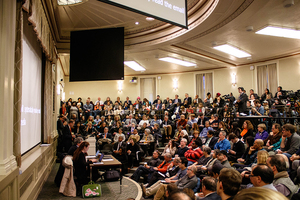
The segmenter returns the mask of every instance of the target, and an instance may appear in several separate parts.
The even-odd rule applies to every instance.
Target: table
[[[105,158],[106,156],[103,157],[102,162],[103,163],[96,163],[90,164],[90,181],[92,181],[92,168],[95,167],[99,169],[100,168],[105,170],[108,169],[113,168],[122,167],[122,163],[117,160],[116,158],[111,155],[109,155],[113,161],[108,161],[104,160],[107,158]],[[122,173],[120,173],[120,194],[122,191]]]

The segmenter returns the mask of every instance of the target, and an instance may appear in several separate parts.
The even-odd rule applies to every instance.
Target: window
[[[258,66],[257,67],[257,83],[258,95],[262,95],[263,94],[265,89],[268,88],[270,92],[274,95],[276,93],[278,85],[277,78],[277,67],[276,63],[273,63],[273,64]]]
[[[200,96],[199,97],[203,99],[206,98],[206,95],[209,91],[213,96],[213,86],[212,77],[212,73],[204,73],[202,74],[196,74],[196,94]]]

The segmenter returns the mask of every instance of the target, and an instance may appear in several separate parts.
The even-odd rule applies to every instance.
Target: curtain
[[[206,94],[206,93],[210,92],[213,99],[213,93],[214,95],[213,90],[213,80],[212,73],[206,73],[205,76],[205,96]]]
[[[44,133],[42,139],[44,144],[45,143],[51,143],[52,124],[53,116],[52,118],[53,110],[53,99],[52,94],[53,96],[52,87],[52,74],[53,76],[52,70],[52,66],[49,60],[46,60],[45,69],[45,75],[44,94],[44,114],[43,127]]]
[[[274,96],[277,91],[278,84],[277,79],[277,67],[275,62],[274,64],[267,65],[269,66],[267,67],[268,73],[268,77],[269,87],[268,87],[270,91]]]
[[[31,22],[38,39],[41,43],[43,51],[45,54],[48,60],[52,61],[51,62],[55,59],[55,55],[54,50],[55,52],[54,41],[52,35],[51,36],[50,26],[47,19],[42,3],[40,0],[24,0],[24,3],[22,7],[29,15],[28,21],[30,21]]]
[[[200,98],[203,99],[205,98],[205,92],[203,86],[203,74],[196,74],[196,94],[199,95]]]
[[[144,78],[140,78],[140,95],[141,101],[144,97]]]
[[[22,60],[23,58],[22,53],[23,29],[23,17],[22,4],[19,0],[17,3],[16,18],[16,30],[15,51],[15,59],[14,80],[14,98],[13,131],[13,152],[16,159],[17,164],[20,168],[21,164],[21,143],[20,139],[21,125],[21,116],[22,84]]]
[[[156,78],[153,78],[152,84],[153,98],[151,102],[151,104],[156,96]]]
[[[268,87],[267,76],[267,66],[265,65],[261,66],[258,66],[257,69],[257,81],[258,95],[261,96],[264,92],[264,90]]]

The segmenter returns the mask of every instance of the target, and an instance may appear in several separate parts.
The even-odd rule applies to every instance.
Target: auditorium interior
[[[248,95],[251,88],[261,97],[266,87],[275,95],[278,85],[288,91],[300,92],[300,14],[300,0],[187,0],[188,28],[180,27],[154,18],[146,19],[147,16],[95,0],[83,0],[71,5],[59,5],[60,0],[0,0],[1,49],[0,54],[0,94],[3,98],[0,102],[0,200],[16,200],[37,199],[56,161],[56,150],[58,135],[56,126],[62,101],[66,101],[70,98],[76,101],[80,96],[84,103],[88,97],[95,102],[99,96],[104,102],[108,96],[114,102],[119,96],[122,102],[128,97],[133,101],[139,97],[153,102],[159,94],[161,99],[174,99],[176,94],[183,100],[186,93],[193,99],[197,94],[202,99],[206,98],[206,93],[211,92],[213,99],[218,92],[222,96],[232,93],[236,99],[239,95],[238,87],[243,87]],[[144,71],[135,71],[124,64],[124,80],[70,82],[70,32],[75,31],[124,27],[124,61],[135,61],[143,67]],[[23,112],[22,99],[22,74],[26,73],[23,63],[28,61],[23,51],[27,48],[23,42],[25,37],[29,47],[40,49],[40,70],[42,75],[40,81],[41,120],[37,122],[41,130],[37,134],[39,138],[37,144],[24,151],[21,146],[22,142],[21,128],[24,122],[21,116]],[[268,26],[298,30],[297,37],[272,36],[255,33]],[[229,44],[249,54],[248,56],[239,58],[213,48],[225,44]],[[170,57],[196,64],[188,67],[158,60],[165,57]],[[82,66],[82,70],[89,70],[89,66]],[[35,75],[29,72],[29,77],[34,79]],[[37,97],[33,95],[29,98],[33,101]],[[262,78],[263,74],[268,74],[268,78]],[[39,112],[33,109],[33,113]]]

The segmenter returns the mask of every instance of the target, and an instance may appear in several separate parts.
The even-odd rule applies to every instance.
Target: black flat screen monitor
[[[88,81],[111,80],[124,80],[124,28],[122,27],[120,28],[116,28],[100,29],[79,31],[75,31],[71,32],[70,57],[70,73],[69,80],[70,82],[79,81]]]

